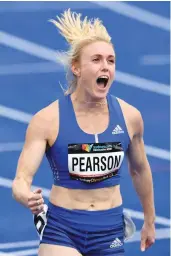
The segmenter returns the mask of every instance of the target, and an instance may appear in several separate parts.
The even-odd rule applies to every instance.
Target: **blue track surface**
[[[169,55],[169,31],[152,26],[119,14],[111,10],[100,7],[94,3],[86,2],[33,2],[0,2],[0,24],[2,31],[55,50],[67,50],[67,45],[64,40],[58,33],[55,27],[50,23],[46,21],[58,15],[65,9],[70,7],[72,10],[79,11],[90,17],[98,17],[102,19],[112,37],[116,52],[117,60],[117,70],[133,75],[151,80],[163,84],[169,85],[169,72],[170,68],[169,64],[157,65],[142,65],[141,59],[145,55]],[[45,60],[7,46],[0,44],[0,104],[4,106],[17,109],[28,113],[33,114],[56,99],[61,91],[58,81],[65,84],[65,76],[63,70],[56,72],[42,72],[12,75],[10,65],[15,64],[29,64],[47,62]],[[144,136],[145,144],[169,151],[170,147],[169,142],[170,131],[169,122],[169,98],[168,96],[140,89],[117,82],[113,84],[111,92],[138,108],[141,112],[145,123],[145,132]],[[31,213],[12,199],[11,191],[5,183],[0,188],[1,201],[0,220],[0,252],[13,252],[33,249],[37,246],[12,248],[3,249],[3,244],[24,241],[38,240],[38,238],[33,226]],[[157,215],[170,219],[170,205],[169,190],[170,182],[169,161],[158,157],[148,156],[149,161],[153,172],[156,210]],[[18,122],[2,116],[0,111],[0,143],[17,142],[23,142],[27,125],[27,123]],[[123,177],[121,186],[124,202],[124,207],[137,211],[142,211],[139,200],[133,188],[129,174],[125,166],[125,172]],[[0,160],[1,178],[12,180],[15,174],[16,166],[20,151],[0,152]],[[169,2],[130,2],[130,6],[136,6],[169,19]],[[52,181],[52,175],[46,159],[44,159],[34,180],[34,185],[44,187],[50,189]],[[143,255],[167,256],[170,254],[169,243],[169,238],[164,239],[161,235],[161,239],[157,239],[155,245]],[[126,251],[125,256],[136,256],[141,255],[139,248],[139,242],[132,242],[125,245]],[[9,65],[9,74],[1,74],[5,65]],[[138,231],[142,224],[142,220],[135,219]],[[165,225],[157,225],[157,229],[169,227]],[[29,254],[25,253],[24,255],[36,255],[35,253]]]

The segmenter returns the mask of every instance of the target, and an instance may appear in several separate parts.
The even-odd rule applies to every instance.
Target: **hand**
[[[30,192],[30,194],[28,198],[28,207],[32,212],[34,214],[38,214],[43,211],[44,205],[43,207],[44,203],[44,200],[42,196],[42,190],[39,188],[32,192]]]
[[[155,240],[155,224],[153,223],[151,224],[144,222],[144,224],[141,231],[141,251],[145,251],[147,249],[152,245],[154,244]]]

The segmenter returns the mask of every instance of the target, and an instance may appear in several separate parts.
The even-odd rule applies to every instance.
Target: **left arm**
[[[128,157],[128,164],[133,183],[142,205],[144,213],[144,224],[142,229],[141,238],[141,250],[143,251],[153,244],[155,240],[155,225],[154,227],[155,217],[154,197],[153,190],[153,185],[151,169],[146,156],[143,138],[143,130],[144,130],[142,117],[139,111],[134,109],[133,115],[134,119],[131,125],[133,131],[130,145],[129,146],[127,155]]]

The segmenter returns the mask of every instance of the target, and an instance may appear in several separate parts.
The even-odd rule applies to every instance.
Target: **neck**
[[[106,109],[107,105],[107,101],[106,97],[104,98],[99,98],[101,99],[94,98],[87,94],[82,94],[76,91],[71,95],[71,97],[73,102],[80,110],[83,109],[86,111],[92,111],[90,110],[96,111],[97,109],[97,111],[101,110]]]

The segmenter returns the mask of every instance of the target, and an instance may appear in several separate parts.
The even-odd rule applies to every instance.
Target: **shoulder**
[[[58,99],[34,114],[29,124],[27,129],[27,133],[33,133],[37,134],[42,135],[46,138],[48,138],[49,131],[53,121],[58,119],[59,114],[58,113]]]
[[[136,108],[130,104],[119,98],[117,98],[118,101],[120,105],[126,122],[128,129],[132,135],[131,137],[137,134],[142,134],[143,132],[143,119],[140,111]]]
[[[35,114],[32,119],[33,120],[39,122],[44,122],[46,123],[52,120],[56,115],[58,111],[58,100],[57,100],[53,102],[36,113]]]
[[[117,98],[118,101],[121,107],[121,108],[125,115],[129,117],[129,119],[136,120],[141,118],[141,114],[139,110],[130,104],[119,98]]]

